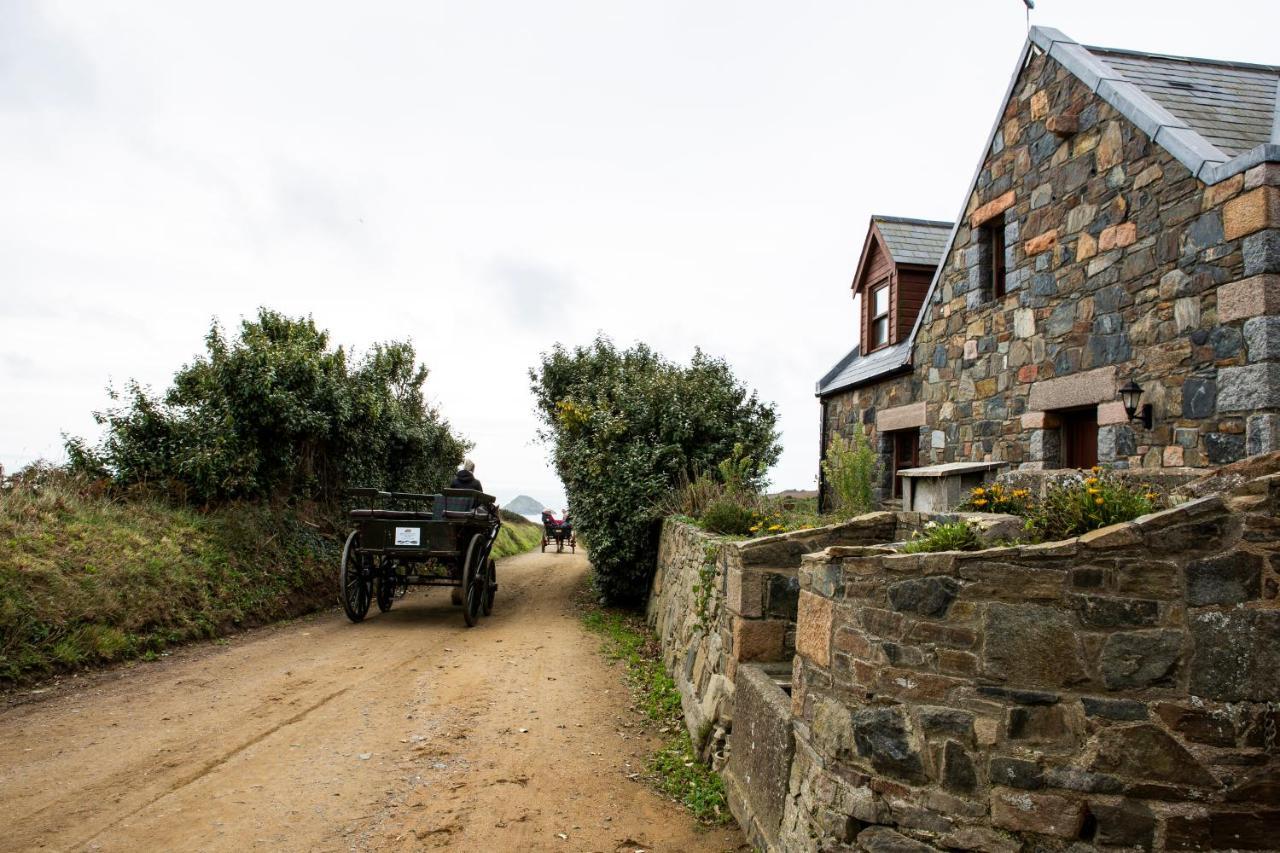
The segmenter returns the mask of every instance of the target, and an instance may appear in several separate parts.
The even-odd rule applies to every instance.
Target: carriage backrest
[[[492,507],[496,499],[492,496],[476,490],[466,489],[444,489],[443,494],[443,500],[435,503],[438,517],[443,517],[440,513],[455,514],[468,514],[474,511],[477,507],[484,506]]]

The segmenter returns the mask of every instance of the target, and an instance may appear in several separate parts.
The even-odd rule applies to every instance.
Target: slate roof
[[[1170,153],[1206,184],[1214,184],[1263,162],[1280,162],[1279,66],[1180,57],[1080,45],[1056,29],[1033,26],[1027,44],[1044,51]]]
[[[1277,105],[1277,84],[1280,80],[1280,67],[1239,64],[1090,47],[1089,51],[1127,79],[1230,158],[1272,141]]]
[[[895,263],[917,264],[935,266],[941,261],[953,223],[937,221],[875,215],[871,219],[876,225]]]
[[[905,340],[891,346],[881,348],[865,356],[860,356],[860,348],[856,346],[848,353],[825,375],[817,382],[816,395],[822,396],[837,390],[851,387],[884,377],[907,365],[911,351],[910,340]]]

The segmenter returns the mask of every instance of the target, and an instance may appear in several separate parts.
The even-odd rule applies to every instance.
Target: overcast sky
[[[230,327],[262,305],[315,318],[341,344],[410,338],[431,371],[427,394],[476,446],[477,475],[504,500],[522,491],[558,505],[559,485],[538,444],[526,370],[555,342],[584,343],[601,330],[622,345],[642,339],[674,359],[687,359],[695,346],[728,359],[742,379],[779,407],[785,451],[772,476],[777,488],[813,488],[819,449],[814,381],[856,341],[850,281],[871,213],[950,219],[956,214],[1026,34],[1020,0],[885,2],[476,2],[33,2],[0,0],[0,463],[9,469],[38,457],[61,458],[61,432],[92,436],[108,383],[136,378],[159,389],[197,352],[213,317]],[[1278,64],[1276,3],[1041,0],[1031,18],[1085,43]]]

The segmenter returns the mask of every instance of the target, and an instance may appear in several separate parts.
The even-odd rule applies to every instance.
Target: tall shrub
[[[831,488],[835,505],[832,509],[851,516],[871,511],[874,506],[874,486],[882,472],[882,465],[871,445],[860,422],[855,422],[853,436],[846,438],[838,434],[833,437],[826,450],[822,464],[823,471]]]
[[[200,504],[236,498],[288,497],[331,500],[348,486],[429,491],[440,488],[468,448],[436,410],[425,404],[422,388],[428,374],[409,343],[377,344],[360,359],[329,343],[329,336],[309,318],[291,318],[263,308],[255,319],[242,321],[238,335],[229,338],[215,322],[205,339],[206,352],[178,370],[168,391],[158,396],[132,381],[122,394],[111,393],[121,404],[94,415],[106,432],[96,447],[76,437],[66,443],[73,468],[109,476],[122,486],[148,484]]]
[[[738,381],[727,363],[697,351],[688,365],[674,364],[641,343],[622,351],[603,336],[590,345],[569,350],[557,345],[530,374],[545,439],[567,493],[577,529],[591,553],[597,591],[609,603],[637,603],[645,598],[656,560],[656,508],[675,486],[717,466],[722,460],[750,458],[752,465],[740,469],[742,488],[760,489],[767,469],[779,456],[774,407],[761,402]]]

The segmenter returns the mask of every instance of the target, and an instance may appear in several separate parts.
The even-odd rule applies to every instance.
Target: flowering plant
[[[998,482],[978,486],[972,489],[967,500],[958,507],[963,510],[982,512],[1027,515],[1032,505],[1030,490],[1026,489],[1010,489]]]
[[[1066,538],[1135,518],[1162,508],[1165,499],[1149,485],[1128,482],[1114,471],[1096,466],[1089,471],[1049,485],[1043,500],[1030,514],[1033,525],[1046,540]]]

